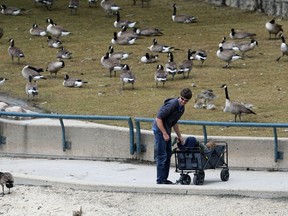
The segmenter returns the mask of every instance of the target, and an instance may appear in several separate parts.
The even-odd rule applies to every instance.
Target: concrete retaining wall
[[[286,17],[288,16],[288,0],[206,0],[206,2],[218,5],[234,7],[236,7],[247,10],[256,11],[260,11],[270,15]]]
[[[64,120],[67,140],[72,142],[71,148],[63,152],[62,145],[62,133],[59,120],[53,119],[41,119],[17,121],[13,120],[1,119],[0,124],[0,135],[6,136],[6,144],[0,145],[0,154],[7,156],[20,156],[37,157],[60,158],[88,159],[103,160],[136,160],[153,162],[154,146],[154,137],[152,131],[142,130],[141,140],[142,144],[146,146],[147,151],[145,153],[130,155],[130,145],[129,132],[128,128],[124,128],[73,120]],[[288,170],[288,158],[286,158],[286,152],[288,152],[288,139],[285,138],[279,139],[279,151],[284,151],[284,159],[274,163],[274,142],[273,138],[237,137],[209,137],[209,139],[215,140],[226,141],[228,144],[229,167],[232,168],[284,170]],[[199,136],[200,141],[203,137]]]
[[[128,128],[106,126],[99,124],[73,120],[64,120],[66,135],[66,139],[71,142],[71,148],[63,152],[62,141],[62,132],[59,120],[53,119],[41,119],[17,121],[2,119],[0,123],[0,134],[6,137],[6,145],[0,145],[0,154],[8,154],[37,156],[59,157],[97,159],[125,159],[130,158],[129,151],[130,147],[129,130]]]

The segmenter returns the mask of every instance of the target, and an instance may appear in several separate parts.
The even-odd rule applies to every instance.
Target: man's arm
[[[170,137],[167,133],[164,127],[162,119],[156,118],[156,122],[158,127],[162,133],[163,135],[163,137],[166,142],[169,141]]]
[[[180,132],[178,123],[176,123],[173,127],[174,130],[178,138],[178,140],[182,143],[180,144],[184,144],[184,141],[182,136]]]

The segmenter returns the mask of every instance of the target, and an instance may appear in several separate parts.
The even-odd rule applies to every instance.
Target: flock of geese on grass
[[[64,28],[54,23],[52,19],[48,18],[46,21],[48,24],[46,28],[39,27],[37,24],[33,24],[31,29],[29,31],[31,35],[36,36],[47,36],[47,43],[48,47],[59,49],[55,56],[57,60],[56,61],[48,62],[45,71],[50,73],[51,78],[56,78],[58,71],[65,67],[65,63],[62,59],[69,59],[72,57],[72,53],[65,49],[60,39],[60,37],[66,36],[70,35],[70,32]],[[28,95],[28,99],[32,96],[32,101],[38,94],[38,85],[36,81],[42,79],[46,79],[46,77],[41,73],[45,70],[42,68],[37,68],[31,65],[25,65],[22,70],[21,73],[27,81],[25,88],[26,94]],[[9,39],[10,45],[8,49],[8,53],[11,58],[13,64],[14,62],[14,58],[18,60],[18,65],[21,58],[25,58],[24,52],[20,48],[15,46],[14,39]],[[87,82],[82,80],[78,78],[70,78],[68,75],[64,77],[63,86],[68,87],[80,87]],[[74,85],[70,84],[74,82]],[[82,84],[78,83],[82,82]]]
[[[121,7],[110,0],[100,0],[100,5],[108,14],[117,17],[112,25],[120,31],[114,31],[113,36],[109,44],[107,52],[102,56],[100,61],[103,67],[107,69],[110,77],[115,76],[117,71],[120,71],[120,79],[123,90],[125,84],[130,83],[134,90],[134,84],[136,80],[136,76],[130,68],[129,64],[123,64],[122,61],[130,57],[131,52],[119,51],[114,50],[114,45],[133,45],[138,38],[148,36],[153,37],[152,43],[148,48],[151,53],[144,51],[143,56],[140,57],[140,62],[145,64],[158,62],[160,53],[167,53],[167,61],[164,66],[161,64],[157,64],[154,74],[154,78],[157,89],[160,83],[164,87],[169,75],[173,81],[176,74],[182,74],[183,78],[188,78],[193,68],[193,60],[201,61],[201,66],[207,58],[207,54],[205,50],[199,49],[197,50],[187,49],[187,58],[178,64],[174,60],[174,56],[173,51],[178,50],[174,46],[158,43],[156,37],[164,34],[160,28],[136,28],[137,21],[121,19],[120,14]],[[255,48],[258,44],[255,33],[237,30],[231,28],[231,32],[229,33],[230,41],[225,36],[219,44],[219,48],[215,54],[218,58],[226,63],[223,68],[229,68],[231,63],[239,59],[244,59],[248,57],[247,53]],[[56,78],[58,71],[65,67],[64,59],[71,59],[72,53],[65,49],[60,38],[66,36],[70,35],[70,31],[58,25],[50,18],[46,20],[48,24],[45,29],[34,23],[29,31],[32,36],[38,36],[47,37],[47,44],[48,46],[59,50],[55,57],[59,60],[47,63],[46,71],[50,73],[50,76]],[[29,95],[33,99],[38,93],[38,89],[37,80],[46,79],[42,73],[44,69],[35,67],[27,64],[22,70],[22,75],[28,81],[25,88],[29,100]],[[224,112],[230,112],[241,121],[241,115],[246,114],[255,114],[251,107],[239,102],[232,102],[229,97],[227,85],[220,86],[225,90],[226,104],[225,102]],[[269,40],[274,35],[275,39],[280,37],[282,41],[280,48],[282,55],[275,60],[279,61],[283,56],[288,55],[288,48],[284,38],[282,26],[278,24],[273,19],[266,23],[265,27],[269,34]],[[217,96],[210,89],[203,91],[197,95],[194,107],[199,108],[215,109],[213,102]],[[189,24],[188,23],[197,23],[197,17],[191,15],[177,14],[177,5],[173,3],[172,22]],[[24,52],[19,48],[15,46],[15,41],[11,37],[8,52],[13,63],[15,58],[19,62],[21,58],[25,57]],[[68,87],[81,87],[88,82],[78,78],[73,78],[66,74],[63,82],[63,86]],[[23,9],[1,5],[1,13],[5,15],[18,15],[22,13]],[[51,11],[54,0],[35,0],[35,5],[41,4]],[[72,12],[77,12],[79,5],[79,0],[71,0],[68,5]],[[87,0],[89,7],[95,6],[99,0]],[[0,86],[4,83],[6,79],[2,77],[0,80]],[[3,37],[3,29],[0,27],[0,37]],[[145,3],[150,1],[141,1]]]
[[[112,72],[116,77],[116,71],[121,71],[120,79],[123,84],[122,87],[127,83],[131,83],[133,89],[136,78],[136,75],[129,69],[129,74],[127,71],[127,64],[124,64],[120,61],[127,59],[131,53],[123,51],[114,52],[113,45],[131,45],[135,43],[137,39],[146,36],[154,37],[163,35],[163,32],[157,28],[145,28],[141,29],[136,27],[137,22],[124,19],[121,19],[120,14],[121,7],[110,0],[102,0],[100,4],[103,9],[107,11],[107,13],[115,15],[116,19],[113,24],[115,28],[121,28],[118,32],[114,31],[108,51],[101,57],[101,65],[109,71],[109,76],[112,77]],[[187,59],[184,59],[178,66],[174,59],[173,52],[177,48],[164,44],[158,43],[157,39],[153,37],[152,43],[148,48],[151,53],[145,51],[140,58],[140,62],[146,64],[159,62],[159,53],[167,53],[167,62],[164,66],[159,63],[156,67],[154,77],[157,89],[160,83],[162,83],[163,87],[169,75],[173,81],[176,74],[182,74],[184,78],[188,78],[193,66],[192,60],[199,60],[203,63],[207,57],[206,51],[202,50],[193,51],[188,49]],[[173,5],[172,21],[179,23],[190,23],[197,22],[197,17],[188,15],[183,15],[176,14],[176,4]],[[133,28],[133,30],[129,30]]]

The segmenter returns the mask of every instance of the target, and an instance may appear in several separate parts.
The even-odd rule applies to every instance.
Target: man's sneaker
[[[168,180],[167,180],[163,183],[166,184],[174,184],[172,181]]]
[[[167,180],[163,182],[157,182],[157,184],[175,184],[169,180]]]

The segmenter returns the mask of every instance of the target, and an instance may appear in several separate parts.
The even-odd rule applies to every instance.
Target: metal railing
[[[68,119],[87,120],[102,120],[123,121],[127,121],[129,129],[130,137],[130,154],[133,155],[134,153],[134,131],[133,122],[131,118],[132,117],[124,116],[107,116],[87,115],[72,115],[52,114],[34,114],[30,113],[30,114],[26,113],[6,112],[0,112],[0,116],[8,116],[25,117],[38,118],[42,118],[59,119],[60,121],[62,132],[62,141],[63,151],[67,151],[65,150],[71,148],[71,142],[67,141],[66,139],[65,128],[64,124],[63,119]]]
[[[0,112],[0,116],[10,116],[21,117],[42,118],[59,119],[62,131],[62,143],[63,151],[71,148],[71,143],[66,140],[65,126],[64,125],[63,119],[93,120],[98,120],[127,121],[129,129],[130,139],[130,154],[133,155],[135,151],[134,144],[134,128],[132,118],[127,116],[108,116],[86,115],[73,115],[51,114],[40,114],[9,112]],[[268,128],[272,128],[274,136],[274,160],[276,163],[278,159],[283,159],[283,152],[278,151],[278,141],[277,128],[288,128],[288,124],[282,123],[257,123],[235,122],[215,122],[199,121],[183,120],[179,120],[178,123],[185,125],[195,125],[202,126],[203,130],[203,140],[206,144],[207,140],[207,131],[206,127],[209,126],[237,127],[245,127]],[[136,117],[134,118],[136,129],[136,151],[138,154],[142,152],[143,148],[141,141],[141,129],[140,122],[148,122],[152,123],[154,120],[154,118],[146,118]],[[1,140],[5,140],[6,139],[0,136]]]
[[[277,128],[288,128],[288,124],[282,123],[257,123],[235,122],[215,122],[199,121],[183,120],[179,120],[178,122],[179,124],[188,125],[195,125],[202,126],[203,130],[203,135],[204,143],[207,143],[207,131],[206,127],[209,126],[215,126],[236,127],[248,127],[267,128],[271,128],[273,129],[274,139],[274,160],[276,163],[278,159],[283,159],[283,152],[279,151],[278,150],[278,143]],[[151,122],[151,123],[155,120],[152,118],[144,118],[136,117],[135,119],[134,117],[136,129],[136,153],[140,153],[142,148],[141,141],[141,129],[140,122]]]

